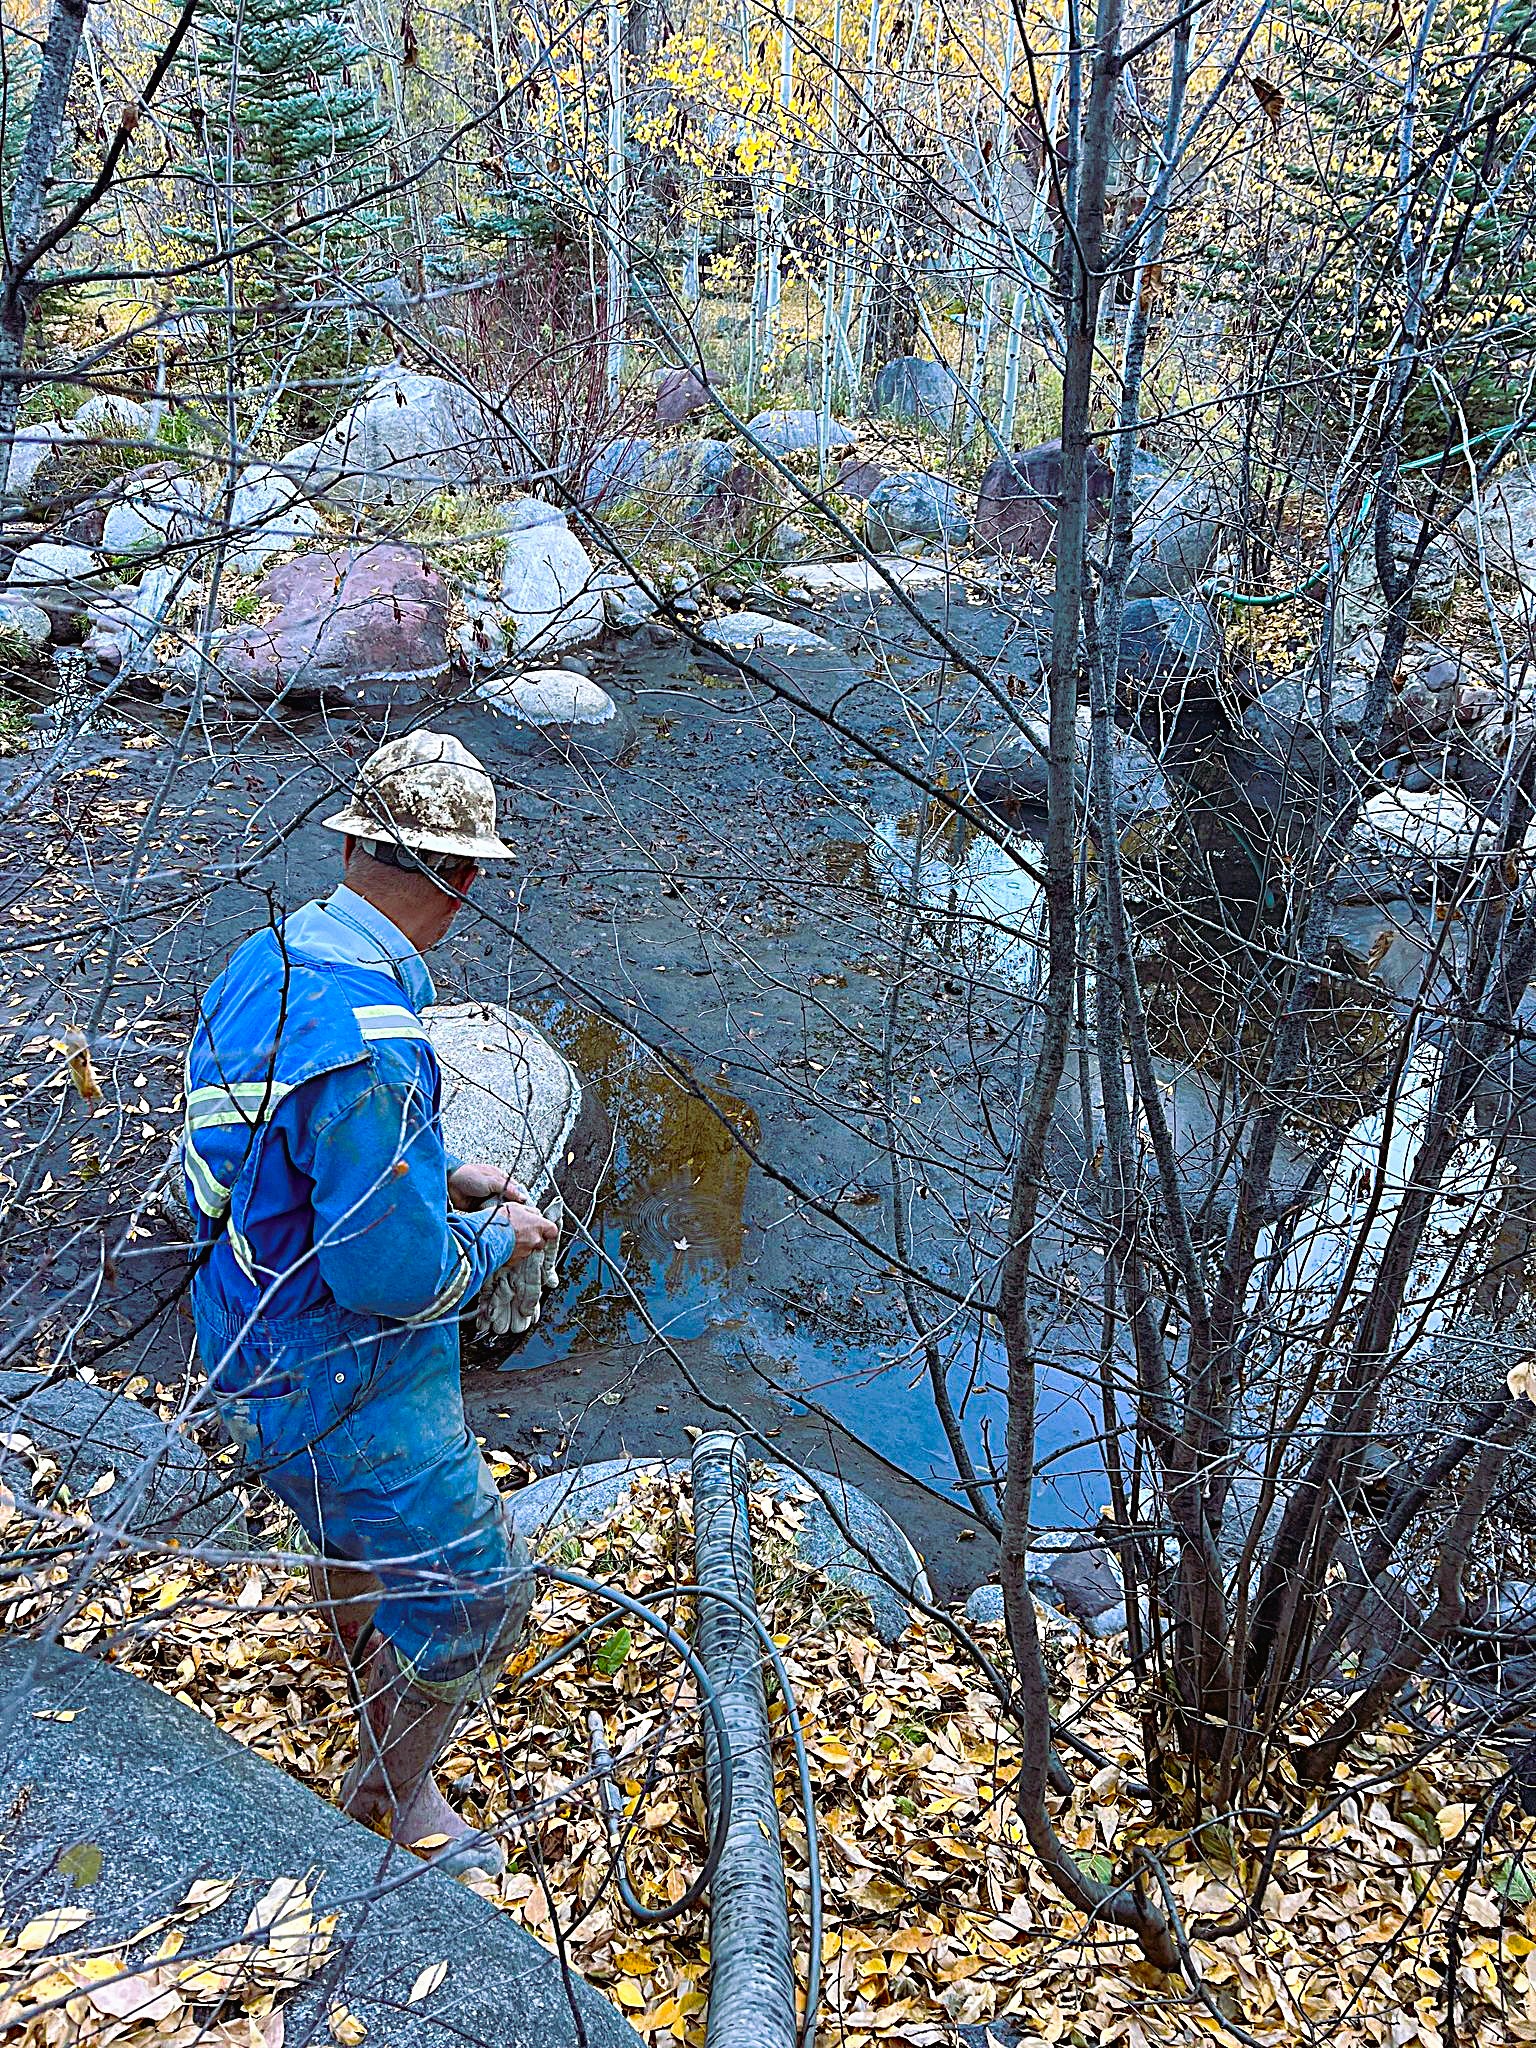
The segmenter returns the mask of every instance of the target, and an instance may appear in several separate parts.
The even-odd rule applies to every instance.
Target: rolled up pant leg
[[[404,1329],[340,1317],[308,1317],[262,1328],[263,1369],[251,1379],[261,1392],[231,1406],[248,1457],[268,1486],[290,1505],[321,1556],[365,1569],[380,1582],[374,1621],[412,1682],[440,1697],[470,1697],[490,1690],[521,1635],[533,1599],[533,1569],[525,1546],[510,1528],[501,1496],[463,1417],[456,1326]]]

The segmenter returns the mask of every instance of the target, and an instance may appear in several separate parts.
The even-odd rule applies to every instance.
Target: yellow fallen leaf
[[[341,2048],[357,2048],[367,2038],[367,2028],[360,2018],[344,2007],[338,2006],[332,2008],[328,2016],[328,2027],[332,2040],[339,2044]]]
[[[59,1907],[38,1916],[25,1924],[15,1939],[15,1946],[25,1953],[35,1953],[86,1925],[92,1917],[92,1909]]]

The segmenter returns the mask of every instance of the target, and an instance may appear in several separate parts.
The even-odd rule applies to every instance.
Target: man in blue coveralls
[[[455,1874],[504,1868],[500,1845],[467,1825],[436,1788],[432,1768],[465,1705],[489,1689],[522,1628],[531,1599],[531,1569],[463,1415],[457,1315],[497,1268],[542,1252],[558,1233],[498,1168],[448,1158],[441,1138],[438,1065],[419,1014],[435,995],[422,955],[445,936],[483,860],[513,856],[496,832],[495,793],[484,767],[454,738],[421,731],[386,743],[361,767],[350,807],[324,821],[343,838],[343,884],[242,944],[206,996],[188,1059],[182,1163],[200,1248],[192,1298],[201,1356],[224,1423],[268,1486],[291,1507],[319,1556],[310,1577],[360,1704],[360,1751],[341,1793],[343,1808]]]

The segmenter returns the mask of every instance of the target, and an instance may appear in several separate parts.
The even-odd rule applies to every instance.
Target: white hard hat
[[[427,731],[417,731],[385,743],[359,769],[351,805],[323,821],[326,828],[362,839],[478,860],[515,857],[514,852],[496,833],[496,801],[491,777],[477,758],[454,737]]]

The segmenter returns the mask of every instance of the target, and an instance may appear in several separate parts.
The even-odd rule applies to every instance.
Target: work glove
[[[481,1288],[475,1324],[476,1338],[483,1342],[521,1335],[540,1320],[543,1296],[558,1284],[559,1239],[555,1243],[513,1265],[502,1265]],[[540,1203],[541,1212],[558,1226],[563,1222],[563,1202],[553,1190],[547,1200]]]

